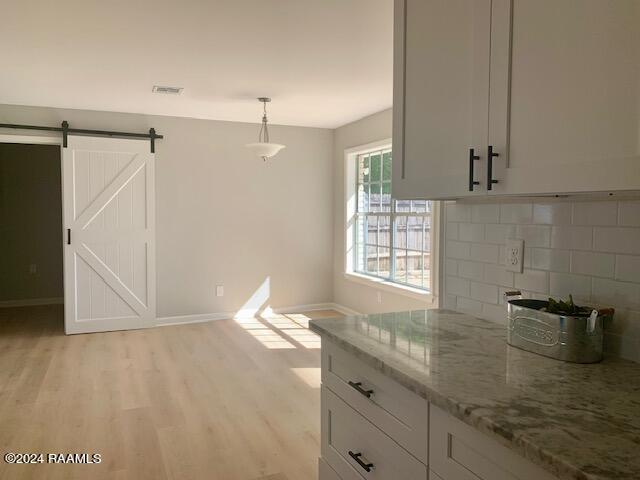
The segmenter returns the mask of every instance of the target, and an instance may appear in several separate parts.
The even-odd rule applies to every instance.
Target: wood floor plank
[[[309,318],[341,316],[333,311],[266,315],[251,319],[232,320],[131,331],[64,336],[62,305],[0,309],[0,452],[101,453],[103,463],[91,465],[10,465],[0,462],[0,478],[11,480],[33,479],[162,480],[316,480],[320,440],[319,397],[320,346],[318,337],[307,329]]]

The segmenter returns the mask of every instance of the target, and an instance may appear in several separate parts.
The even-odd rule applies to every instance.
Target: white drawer
[[[428,476],[427,467],[406,451],[347,404],[326,387],[322,385],[322,444],[321,449],[322,457],[337,473],[342,480],[361,480],[365,478],[369,480],[427,480]],[[365,466],[372,463],[372,467]]]
[[[430,405],[430,469],[444,480],[556,480],[558,479],[527,460],[437,407]]]
[[[357,358],[323,338],[322,347],[322,382],[345,401],[423,463],[428,464],[428,402],[391,379],[370,367]],[[371,391],[369,398],[355,388],[357,387],[364,391]]]
[[[329,464],[321,458],[319,458],[318,461],[319,476],[319,480],[342,480],[331,466],[327,465]]]

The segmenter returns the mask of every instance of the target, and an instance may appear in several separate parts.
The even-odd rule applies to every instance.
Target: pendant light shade
[[[266,104],[272,100],[266,97],[261,97],[257,99],[263,103],[263,113],[262,124],[259,135],[258,142],[246,144],[245,146],[252,151],[255,155],[260,157],[265,161],[274,156],[285,147],[285,145],[274,143],[270,143],[269,139],[268,124],[266,109]]]

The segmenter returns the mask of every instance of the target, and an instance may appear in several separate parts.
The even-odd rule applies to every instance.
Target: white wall
[[[26,300],[59,301],[63,292],[61,224],[62,220],[60,164],[60,154],[58,146],[44,145],[0,144],[0,302],[19,303]]]
[[[436,306],[430,302],[421,301],[405,295],[367,285],[345,278],[345,194],[344,190],[345,182],[345,150],[351,148],[386,139],[391,138],[392,134],[392,110],[388,109],[339,128],[334,131],[333,216],[334,216],[334,263],[333,294],[335,302],[362,313],[374,313],[425,308],[432,308]],[[380,292],[381,302],[377,301]]]
[[[58,126],[63,119],[69,121],[72,127],[144,132],[153,127],[166,138],[157,142],[156,154],[157,230],[157,280],[158,316],[168,316],[238,311],[259,290],[250,307],[266,303],[273,307],[328,302],[332,301],[332,243],[333,215],[331,201],[333,131],[325,129],[271,126],[272,140],[288,145],[276,158],[266,163],[250,154],[243,144],[256,140],[259,126],[254,124],[187,119],[182,118],[0,105],[0,122]],[[215,297],[215,284],[225,284],[225,297]],[[269,288],[261,288],[268,281]]]
[[[578,301],[617,308],[613,322],[606,326],[605,347],[607,352],[640,362],[640,201],[631,201],[558,201],[551,203],[498,203],[484,204],[450,203],[445,206],[445,292],[444,307],[455,309],[500,322],[506,322],[506,309],[502,295],[507,290],[515,288],[523,291],[527,297],[546,299],[550,296],[566,298],[570,293]],[[522,274],[505,271],[505,241],[508,237],[525,239],[524,270]]]

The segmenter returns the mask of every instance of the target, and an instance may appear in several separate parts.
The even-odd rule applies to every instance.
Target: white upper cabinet
[[[511,195],[640,190],[640,0],[396,0],[394,90],[394,171],[393,194],[399,198],[458,198],[470,195]],[[469,147],[481,158],[474,161],[474,192],[468,190]],[[489,158],[490,147],[496,155]]]
[[[473,160],[475,185],[473,191],[469,191],[470,149],[475,149],[475,155],[481,155],[481,149],[486,149],[488,130],[491,0],[395,0],[394,71],[393,198],[452,198],[483,193],[485,161]]]
[[[640,189],[640,0],[493,0],[492,11],[491,86],[489,143],[500,156],[494,159],[493,178],[498,180],[491,193],[514,194],[593,192]]]

